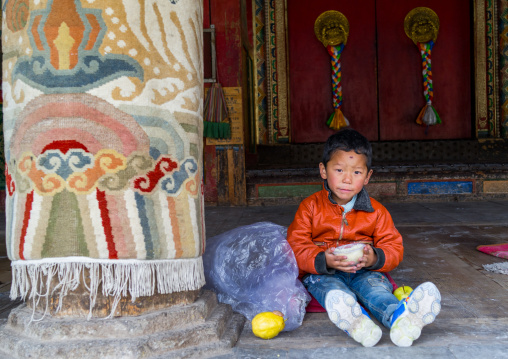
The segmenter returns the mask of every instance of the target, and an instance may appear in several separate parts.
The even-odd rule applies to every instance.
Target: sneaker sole
[[[333,290],[328,293],[325,301],[325,305],[329,318],[338,328],[343,330],[355,340],[360,343],[365,347],[371,347],[377,344],[381,337],[382,333],[381,329],[367,316],[362,311],[360,306],[352,296],[339,290]]]
[[[417,287],[407,303],[406,310],[393,324],[390,331],[390,337],[393,343],[400,347],[408,347],[412,345],[413,341],[420,337],[422,328],[427,325],[432,323],[441,310],[441,296],[439,291],[435,285],[429,281]]]

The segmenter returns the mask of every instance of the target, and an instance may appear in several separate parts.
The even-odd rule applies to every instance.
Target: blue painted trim
[[[456,194],[473,193],[473,181],[442,181],[440,182],[408,182],[408,195],[421,195],[450,194]]]

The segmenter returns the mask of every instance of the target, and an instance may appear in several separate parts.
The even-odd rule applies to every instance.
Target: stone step
[[[18,299],[14,300],[14,301],[10,299],[10,293],[7,291],[4,292],[0,292],[0,319],[5,319],[6,321],[10,312],[10,311],[19,306],[23,303],[22,301]],[[10,282],[5,284],[9,286],[9,291],[10,289]],[[3,287],[2,290],[6,287]]]
[[[233,313],[231,306],[224,304],[219,304],[214,310],[210,316],[203,324],[199,324],[189,329],[177,331],[163,332],[150,337],[147,343],[155,354],[166,353],[174,350],[178,350],[190,347],[197,347],[205,343],[211,343],[219,341],[227,328],[227,324]]]
[[[20,326],[12,326],[8,323],[0,328],[0,358],[5,352],[5,357],[20,358],[97,358],[106,359],[155,358],[206,357],[207,353],[214,353],[221,354],[227,352],[235,344],[242,329],[245,320],[243,316],[232,311],[231,306],[217,303],[208,316],[203,320],[194,321],[190,318],[179,327],[173,325],[169,329],[163,325],[164,317],[152,327],[149,322],[139,317],[128,318],[133,320],[126,323],[125,329],[105,335],[102,325],[108,327],[108,323],[117,319],[95,321],[95,326],[86,326],[91,332],[85,335],[81,324],[87,320],[68,319],[68,321],[77,321],[81,323],[68,324],[69,329],[75,326],[82,328],[75,332],[67,330],[62,338],[52,334],[45,335],[43,340],[40,334],[36,337],[29,335],[20,330]],[[18,318],[24,313],[28,316],[32,313],[18,312]],[[53,318],[45,318],[42,322],[50,322]],[[133,327],[133,331],[128,330],[129,326]],[[28,328],[29,334],[35,333]],[[149,314],[157,316],[157,312]],[[57,324],[49,327],[56,328]]]
[[[7,323],[9,328],[31,338],[50,341],[71,338],[90,339],[99,338],[103,339],[147,335],[158,332],[168,331],[174,329],[183,329],[188,326],[204,323],[206,319],[218,304],[215,293],[208,291],[203,291],[199,298],[193,303],[185,306],[173,306],[167,309],[147,313],[139,316],[127,317],[119,317],[110,319],[94,318],[87,320],[80,318],[64,318],[48,316],[41,321],[32,321],[32,310],[25,305],[20,306],[12,310]],[[39,317],[41,313],[35,313],[35,318]]]
[[[226,326],[226,329],[223,335],[219,341],[210,343],[205,343],[195,347],[182,349],[151,358],[152,359],[163,359],[182,358],[189,359],[193,358],[198,359],[215,358],[217,359],[222,358],[226,359],[232,357],[233,353],[233,348],[238,340],[245,324],[245,317],[239,313],[233,312]]]

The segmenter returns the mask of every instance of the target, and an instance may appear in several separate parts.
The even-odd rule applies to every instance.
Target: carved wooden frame
[[[498,21],[497,2],[493,0],[473,0],[473,35],[474,47],[473,52],[475,119],[476,136],[478,139],[485,138],[499,138],[502,132],[506,133],[506,129],[502,131],[500,121],[499,96],[500,91],[499,84],[499,77],[503,78],[503,73],[499,73],[498,68]],[[503,4],[508,0],[502,0]],[[505,117],[506,113],[502,115]]]
[[[508,20],[498,18],[498,2],[494,0],[472,0],[473,32],[472,66],[474,86],[474,117],[475,135],[477,139],[508,137],[508,72],[498,68],[499,46],[503,50],[505,45],[508,52]],[[264,47],[264,51],[256,51],[257,62],[264,61],[266,71],[264,78],[259,78],[259,70],[256,74],[259,85],[256,89],[258,99],[266,96],[266,105],[264,111],[259,106],[262,101],[258,101],[256,116],[258,134],[257,139],[257,144],[273,144],[290,142],[289,79],[287,55],[287,0],[282,1],[266,0],[255,0],[252,5],[264,6],[264,44],[257,44]],[[501,16],[508,12],[508,0],[500,0]],[[498,37],[498,24],[502,25],[502,31],[506,22],[506,37],[504,30]],[[264,55],[263,60],[259,59],[259,55]],[[258,117],[262,113],[266,118]],[[286,132],[280,132],[281,127]],[[264,131],[264,136],[258,135]],[[506,66],[508,68],[508,58]]]

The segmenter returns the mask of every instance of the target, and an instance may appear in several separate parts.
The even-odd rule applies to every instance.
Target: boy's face
[[[368,183],[373,170],[367,170],[367,160],[365,155],[357,153],[353,151],[347,151],[337,150],[332,155],[326,166],[322,163],[319,164],[321,177],[326,180],[331,191],[333,199],[340,205],[345,205],[357,194],[361,191],[364,186]]]

